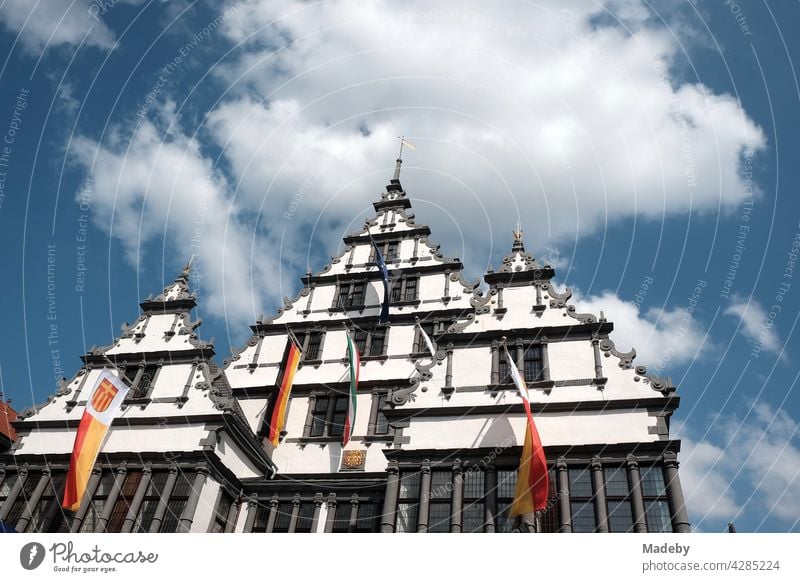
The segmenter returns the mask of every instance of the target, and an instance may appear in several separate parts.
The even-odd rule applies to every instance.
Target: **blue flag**
[[[389,322],[389,300],[390,296],[389,289],[389,273],[382,255],[371,234],[369,234],[370,241],[375,251],[375,261],[381,273],[384,287],[384,298],[379,319],[380,323],[384,324]]]

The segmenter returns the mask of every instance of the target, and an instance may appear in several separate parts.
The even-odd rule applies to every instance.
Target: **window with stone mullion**
[[[669,506],[662,467],[658,465],[640,468],[640,480],[645,512],[646,523],[648,532],[657,532],[668,533],[673,531]]]
[[[569,467],[568,474],[572,523],[572,531],[578,533],[594,532],[596,528],[596,519],[593,499],[594,495],[590,467]]]
[[[401,472],[396,517],[396,524],[395,531],[399,533],[407,533],[416,532],[419,515],[420,483],[420,472],[417,470]]]
[[[484,475],[483,471],[477,470],[466,470],[463,475],[463,481],[464,485],[463,494],[462,521],[462,531],[466,533],[482,532],[484,528]]]
[[[330,395],[318,395],[312,402],[313,409],[312,409],[310,430],[308,436],[315,437],[335,437],[342,436],[343,432],[348,403],[346,396],[332,394]]]
[[[501,533],[510,532],[514,530],[515,518],[508,516],[508,511],[513,501],[515,491],[518,472],[517,470],[497,469],[497,511],[495,521],[496,532]]]
[[[608,514],[608,524],[610,532],[629,532],[633,530],[633,519],[627,470],[624,466],[609,466],[604,468],[605,486]]]

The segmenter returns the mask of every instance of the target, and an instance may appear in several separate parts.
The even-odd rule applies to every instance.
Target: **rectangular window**
[[[276,509],[276,516],[272,532],[285,533],[289,531],[290,522],[293,509],[293,503],[290,501],[284,501],[279,503]]]
[[[428,531],[432,533],[447,533],[450,529],[450,502],[436,502],[432,501],[430,504],[429,521]]]
[[[321,350],[322,340],[324,332],[320,331],[313,332],[308,332],[306,342],[303,358],[304,361],[313,361],[320,360],[322,355]]]
[[[364,306],[365,294],[365,287],[366,283],[362,281],[358,282],[352,282],[339,283],[338,306],[347,309],[360,308]]]
[[[396,303],[401,301],[403,296],[403,279],[396,279],[391,281],[390,294],[390,303]]]
[[[18,478],[18,473],[7,473],[5,478],[0,485],[0,507],[2,507],[11,491]]]
[[[431,486],[430,499],[450,499],[452,492],[452,471],[448,470],[435,470],[431,472]]]
[[[134,379],[134,384],[128,394],[126,399],[146,398],[151,392],[154,387],[154,383],[160,366],[153,364],[148,364],[143,367],[138,369],[136,376]]]
[[[415,301],[417,298],[418,278],[414,277],[407,277],[405,283],[404,297],[404,301]]]
[[[346,396],[334,395],[318,395],[313,401],[313,408],[311,412],[311,418],[310,431],[307,436],[316,437],[337,437],[343,435],[344,427],[348,404],[348,399]]]
[[[568,471],[570,498],[570,503],[572,518],[572,531],[578,533],[591,532],[595,531],[596,525],[595,511],[593,501],[593,491],[590,468],[586,467],[569,467]]]
[[[358,506],[358,511],[355,531],[364,533],[376,531],[376,524],[378,513],[378,507],[376,503],[370,502],[360,502]]]
[[[399,260],[399,242],[395,241],[386,243],[384,256],[385,262],[391,262]]]
[[[352,503],[343,499],[337,503],[334,518],[332,530],[333,533],[345,533],[350,531],[350,521],[352,510]]]
[[[604,467],[605,483],[609,520],[608,518],[609,531],[614,532],[627,532],[632,531],[633,525],[633,520],[631,504],[629,497],[629,487],[627,473],[627,469],[623,466],[617,467]]]
[[[484,505],[483,501],[484,491],[484,472],[477,470],[470,470],[463,473],[464,490],[463,495],[464,499],[462,513],[462,531],[466,533],[482,532],[484,523]]]
[[[390,432],[390,427],[387,416],[383,410],[386,407],[388,394],[384,393],[374,394],[373,398],[377,399],[376,410],[376,414],[374,426],[374,435],[388,435]]]
[[[82,533],[89,533],[94,532],[104,508],[106,500],[112,489],[114,484],[114,474],[110,471],[105,471],[102,475],[82,523],[79,531]]]
[[[159,471],[152,474],[151,480],[142,502],[137,519],[132,530],[134,532],[145,533],[149,532],[153,518],[158,507],[169,473],[165,471]]]
[[[256,514],[251,531],[254,533],[261,533],[266,532],[268,520],[269,519],[270,507],[259,501],[256,508]]]
[[[228,524],[228,517],[234,502],[234,497],[222,488],[219,502],[215,512],[214,523],[211,532],[214,533],[224,533]],[[235,522],[235,517],[233,521]]]
[[[359,353],[359,354],[363,355],[366,350],[367,341],[369,334],[367,330],[359,328],[357,328],[353,335],[353,341]]]
[[[524,377],[526,382],[533,382],[543,380],[542,350],[540,346],[530,346],[525,350],[524,359]]]
[[[400,476],[399,500],[396,518],[396,532],[415,532],[417,528],[420,490],[420,473],[417,471],[403,471]]]
[[[304,501],[300,503],[296,524],[294,531],[296,533],[308,533],[312,531],[314,508],[315,506],[313,501]]]
[[[415,337],[413,347],[413,353],[425,352],[429,354],[429,350],[425,341],[418,328],[415,327]],[[434,348],[436,348],[436,338],[438,327],[435,322],[424,322],[420,324],[420,326],[428,336],[434,344]]]
[[[54,475],[49,482],[36,506],[32,510],[30,520],[26,530],[27,532],[44,533],[57,533],[61,530],[67,532],[66,528],[62,529],[62,526],[66,526],[63,518],[64,512],[60,510],[58,502],[59,492],[63,490],[64,475]],[[49,521],[52,516],[52,522]]]
[[[117,533],[121,531],[126,516],[130,508],[130,502],[132,501],[138,487],[142,473],[137,471],[127,473],[122,484],[120,492],[118,496],[106,527],[106,532],[113,533]]]
[[[376,327],[372,332],[369,354],[371,356],[379,356],[384,354],[385,347],[386,329],[385,327]]]
[[[188,501],[189,496],[192,489],[192,485],[189,479],[189,474],[183,471],[179,471],[177,480],[167,505],[167,510],[159,530],[160,533],[174,533],[178,531],[181,516]]]
[[[514,528],[515,518],[508,517],[508,510],[512,504],[516,487],[517,475],[517,470],[497,470],[497,477],[498,484],[497,491],[497,511],[495,527],[497,532],[511,532]]]
[[[498,376],[500,384],[504,384],[511,383],[512,379],[510,374],[510,370],[509,363],[507,360],[506,354],[507,354],[506,350],[501,347],[499,349],[499,372]],[[516,351],[513,347],[511,351]]]
[[[672,532],[671,516],[669,509],[669,504],[666,498],[666,488],[661,465],[654,465],[640,468],[640,480],[645,510],[646,527],[648,532]]]

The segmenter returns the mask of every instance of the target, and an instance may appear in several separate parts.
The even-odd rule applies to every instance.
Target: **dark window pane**
[[[401,301],[402,297],[402,279],[396,279],[391,281],[390,294],[390,302],[395,303]]]
[[[366,347],[366,343],[368,335],[367,331],[362,329],[357,329],[353,335],[353,340],[359,353],[363,355],[365,351]]]
[[[159,471],[153,473],[146,493],[135,524],[132,531],[136,532],[145,533],[149,532],[153,518],[159,504],[161,494],[164,489],[168,475],[166,471]]]
[[[373,330],[372,334],[372,338],[370,350],[370,356],[376,356],[383,355],[384,351],[385,344],[386,328],[382,327],[378,327]]]
[[[571,501],[572,525],[573,532],[580,533],[593,532],[595,529],[595,515],[593,503],[590,501]]]
[[[506,350],[501,347],[499,350],[499,382],[500,384],[513,382],[510,376],[510,371],[509,364],[506,357]]]
[[[349,525],[352,508],[352,504],[349,500],[343,499],[337,503],[332,530],[335,533],[344,533],[349,531]]]
[[[398,505],[396,521],[396,531],[399,533],[407,533],[416,531],[418,520],[418,504],[400,503]]]
[[[662,470],[660,466],[653,466],[648,468],[647,468],[641,472],[641,480],[642,494],[647,497],[655,497],[665,495],[665,484]]]
[[[377,515],[376,508],[376,504],[369,502],[363,502],[359,504],[356,529],[357,532],[371,532],[375,530],[375,524]]]
[[[147,365],[144,369],[137,385],[134,397],[146,397],[153,386],[153,382],[156,376],[158,369],[158,365]]]
[[[378,399],[377,406],[377,412],[374,433],[376,435],[385,435],[389,433],[389,425],[388,418],[382,410],[386,405],[387,394],[379,394],[374,397]]]
[[[295,532],[302,533],[306,533],[311,531],[313,518],[314,508],[315,506],[313,502],[301,502],[299,509],[298,518],[296,523]]]
[[[466,471],[463,475],[464,483],[464,498],[469,499],[478,499],[483,497],[484,493],[484,473],[479,470]]]
[[[129,472],[126,476],[106,527],[106,531],[110,533],[116,533],[121,531],[124,521],[130,508],[130,504],[135,494],[142,476],[141,472]]]
[[[450,502],[433,502],[430,504],[429,523],[428,531],[435,533],[445,533],[450,531]]]
[[[407,278],[406,283],[405,294],[404,301],[413,301],[417,299],[418,278]]]
[[[386,247],[385,262],[394,261],[399,258],[399,242],[389,242]]]
[[[177,532],[180,523],[180,519],[188,499],[170,499],[167,505],[167,511],[163,521],[159,530],[160,533],[173,533]]]
[[[591,498],[593,494],[592,489],[591,476],[589,468],[574,468],[570,467],[568,470],[570,495],[571,498]]]
[[[543,375],[541,352],[541,348],[538,346],[532,346],[525,351],[524,360],[524,377],[527,383],[528,382],[538,381],[542,379]]]
[[[497,470],[498,490],[497,494],[498,498],[513,499],[516,487],[517,471],[505,470]]]
[[[273,532],[288,532],[293,508],[292,502],[281,502],[276,509],[276,518],[274,523]]]
[[[452,472],[449,470],[434,470],[431,474],[431,499],[450,499],[452,491]]]
[[[514,527],[515,519],[508,516],[508,511],[511,504],[510,502],[498,502],[498,511],[495,522],[496,530],[499,533],[505,533],[513,531]]]
[[[365,287],[365,283],[361,282],[357,283],[353,283],[352,292],[350,303],[350,307],[362,307],[364,304]]]
[[[608,500],[609,522],[609,530],[612,532],[627,532],[632,531],[633,521],[630,501],[624,500],[618,501]]]
[[[405,499],[409,498],[416,499],[419,497],[420,483],[420,475],[418,471],[408,472],[404,471],[401,475],[399,495],[400,499]]]
[[[607,497],[624,497],[629,493],[628,484],[627,471],[625,467],[608,467],[604,469],[606,486],[606,493]]]
[[[329,398],[326,396],[317,396],[315,400],[314,409],[312,413],[312,422],[310,436],[323,436],[327,417],[327,411],[329,403]]]
[[[484,506],[483,502],[474,502],[464,507],[462,514],[462,528],[465,533],[469,533],[482,532],[484,523]]]
[[[304,356],[304,360],[308,361],[317,360],[321,358],[320,348],[322,340],[323,332],[310,332],[308,344]]]
[[[651,532],[672,532],[671,520],[668,502],[663,500],[649,502],[646,508],[647,531]]]

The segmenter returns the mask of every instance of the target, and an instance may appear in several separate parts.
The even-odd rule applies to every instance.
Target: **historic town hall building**
[[[363,230],[344,236],[344,251],[320,272],[302,277],[303,288],[271,318],[256,321],[246,344],[219,367],[213,346],[198,339],[188,267],[162,293],[141,302],[141,315],[109,346],[89,350],[78,373],[42,404],[25,411],[13,425],[18,437],[10,451],[0,454],[0,520],[18,531],[136,532],[505,532],[523,529],[550,532],[689,531],[678,472],[679,441],[670,439],[670,418],[679,401],[674,386],[633,363],[635,352],[620,353],[610,336],[614,325],[601,316],[576,312],[568,290],[558,291],[552,283],[554,270],[525,249],[519,229],[501,266],[484,274],[485,287],[465,279],[461,260],[449,257],[429,240],[430,228],[416,222],[399,179],[399,168]],[[118,367],[132,388],[108,435],[78,512],[63,512],[59,503],[77,426],[91,388],[103,367]],[[550,504],[530,528],[508,519],[525,428],[523,406],[509,375],[503,342],[530,385],[534,415],[550,467]],[[274,448],[265,437],[265,415],[276,387],[289,329],[302,344],[303,360],[297,373],[280,444]],[[346,330],[350,331],[362,355],[354,436],[344,451],[341,445],[347,398]],[[383,285],[368,234],[382,250],[391,276],[390,324],[378,324]],[[419,334],[418,322],[436,344],[433,357]]]

